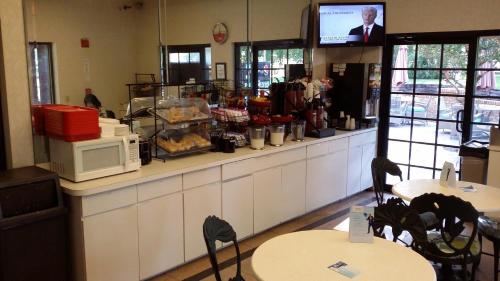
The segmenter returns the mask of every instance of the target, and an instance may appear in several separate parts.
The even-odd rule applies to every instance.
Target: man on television
[[[380,42],[380,43],[384,41],[384,31],[383,27],[373,22],[377,16],[377,9],[371,6],[367,6],[362,8],[363,25],[357,27],[350,30],[348,40],[347,42],[358,42],[369,43]]]

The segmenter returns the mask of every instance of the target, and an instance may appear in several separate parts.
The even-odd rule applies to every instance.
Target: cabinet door
[[[254,173],[254,232],[256,233],[260,232],[280,223],[282,214],[281,201],[282,190],[281,183],[281,167],[276,167]]]
[[[305,205],[306,183],[306,160],[302,160],[297,162],[283,166],[282,169],[282,186],[283,192],[281,201],[283,204],[283,212],[282,221],[285,221],[301,215],[305,213]]]
[[[184,218],[185,230],[184,234],[185,246],[185,260],[188,261],[207,253],[206,246],[204,241],[202,228],[205,220],[209,215],[213,215],[221,217],[221,183],[219,182],[201,186],[184,192]]]
[[[183,211],[182,192],[162,197],[139,203],[138,208],[139,244],[140,276],[141,280],[148,278],[174,267],[184,262]]]
[[[347,149],[334,152],[328,155],[328,159],[330,172],[329,176],[330,188],[331,198],[332,202],[340,200],[346,197],[347,176],[348,154]]]
[[[362,146],[362,166],[361,183],[361,187],[360,191],[364,190],[368,188],[372,187],[373,183],[371,169],[371,163],[376,154],[376,144],[374,143],[368,143]]]
[[[306,195],[306,209],[308,212],[328,204],[333,201],[332,193],[331,192],[333,183],[332,178],[331,160],[329,154],[309,159],[307,161]]]
[[[223,219],[230,223],[235,231],[238,239],[244,238],[253,234],[253,178],[251,175],[222,183],[222,215]]]
[[[347,184],[346,195],[349,196],[356,193],[360,191],[361,187],[361,182],[362,160],[362,145],[349,148],[348,157],[348,171]]]
[[[97,281],[124,281],[128,280],[135,281],[139,280],[139,269],[137,219],[137,206],[134,205],[83,218],[85,248],[86,280]]]

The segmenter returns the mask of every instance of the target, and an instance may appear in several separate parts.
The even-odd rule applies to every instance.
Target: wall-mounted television
[[[319,3],[318,8],[318,33],[317,43],[319,47],[356,46],[383,46],[385,43],[385,3],[379,2],[365,2],[363,3]]]

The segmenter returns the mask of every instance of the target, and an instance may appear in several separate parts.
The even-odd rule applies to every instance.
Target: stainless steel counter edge
[[[266,145],[265,149],[261,150],[254,150],[248,147],[241,148],[237,149],[235,153],[210,152],[164,161],[155,159],[149,164],[136,171],[101,178],[77,183],[61,179],[60,183],[64,192],[72,196],[86,196],[114,190],[133,185],[191,172],[251,158],[253,158],[316,144],[372,131],[377,130],[377,128],[370,128],[354,131],[345,131],[337,130],[335,136],[320,139],[312,138],[307,138],[302,142],[287,141],[283,146],[277,147]],[[46,168],[46,165],[39,166]]]

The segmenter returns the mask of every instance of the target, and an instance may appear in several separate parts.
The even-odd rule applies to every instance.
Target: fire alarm
[[[90,42],[89,44],[89,39],[87,38],[81,38],[81,48],[89,48]]]

